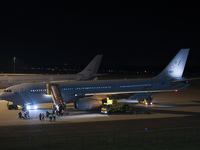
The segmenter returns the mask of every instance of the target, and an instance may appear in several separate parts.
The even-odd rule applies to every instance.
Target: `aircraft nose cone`
[[[0,100],[3,100],[4,94],[5,93],[0,93]]]
[[[1,93],[0,94],[0,100],[10,100],[8,99],[14,96],[12,93],[8,92],[3,92]]]

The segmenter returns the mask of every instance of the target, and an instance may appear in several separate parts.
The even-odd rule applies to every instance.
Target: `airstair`
[[[52,95],[53,100],[54,104],[54,106],[55,106],[57,107],[53,110],[57,110],[60,114],[62,110],[65,110],[65,106],[63,102],[63,98],[60,91],[60,86],[61,85],[57,84],[51,83],[53,84],[47,84],[47,95]]]

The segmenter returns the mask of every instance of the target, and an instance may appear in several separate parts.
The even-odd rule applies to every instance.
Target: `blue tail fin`
[[[188,55],[189,51],[189,47],[188,49],[181,49],[168,65],[160,74],[153,78],[181,78],[184,70]]]

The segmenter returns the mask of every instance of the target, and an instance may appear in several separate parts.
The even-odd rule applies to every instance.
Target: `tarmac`
[[[39,121],[39,113],[46,113],[46,111],[51,111],[51,103],[47,104],[40,104],[38,110],[30,110],[30,119],[18,119],[18,114],[20,110],[8,110],[6,104],[8,103],[5,101],[0,101],[0,138],[9,137],[34,136],[51,135],[74,133],[80,134],[85,133],[101,132],[114,131],[143,130],[147,128],[151,130],[157,129],[170,128],[189,127],[196,126],[200,126],[200,80],[197,81],[192,81],[190,86],[187,90],[179,92],[169,93],[165,93],[154,95],[153,105],[147,106],[140,104],[132,104],[133,109],[140,112],[149,112],[147,113],[138,113],[137,115],[129,113],[120,113],[108,115],[106,114],[100,114],[100,111],[75,111],[73,108],[73,104],[67,104],[67,114],[63,116],[57,117],[55,122],[51,122],[47,117],[44,121]]]

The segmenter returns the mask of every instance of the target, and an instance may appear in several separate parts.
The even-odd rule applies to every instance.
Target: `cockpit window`
[[[13,92],[10,90],[4,90],[4,92]]]

